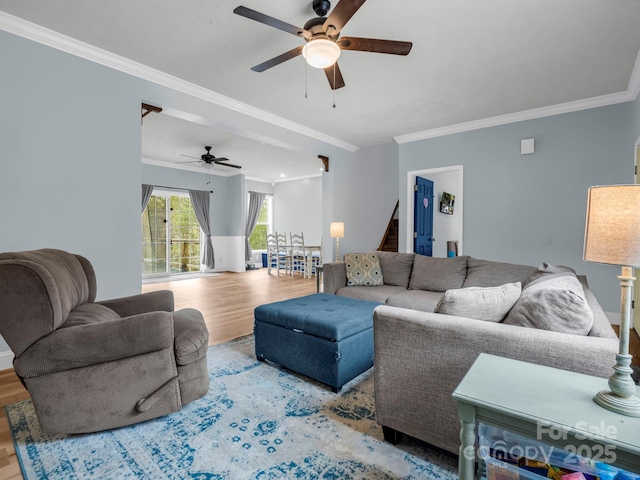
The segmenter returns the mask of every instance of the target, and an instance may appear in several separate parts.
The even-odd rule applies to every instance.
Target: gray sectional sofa
[[[324,292],[354,298],[385,302],[374,311],[375,389],[377,422],[382,425],[387,441],[397,442],[404,433],[457,454],[459,443],[459,424],[456,404],[451,394],[481,352],[606,378],[611,374],[618,346],[617,337],[597,300],[589,289],[585,278],[551,266],[537,267],[480,260],[472,257],[434,258],[406,253],[378,252],[383,284],[378,286],[348,286],[345,262],[324,264]],[[455,315],[439,313],[450,294],[498,292],[498,298],[504,300],[503,290],[488,288],[518,284],[525,287],[504,319],[500,321],[483,319],[483,302],[479,299],[457,311],[468,313]],[[539,321],[538,328],[532,328]]]

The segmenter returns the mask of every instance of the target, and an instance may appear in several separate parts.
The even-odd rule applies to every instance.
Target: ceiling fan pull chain
[[[336,90],[335,86],[336,84],[335,80],[336,76],[336,69],[337,61],[333,66],[333,108],[336,108],[335,97],[336,99]]]
[[[306,61],[305,64],[305,99],[308,98],[307,96],[308,86],[307,75],[308,69],[308,65]]]

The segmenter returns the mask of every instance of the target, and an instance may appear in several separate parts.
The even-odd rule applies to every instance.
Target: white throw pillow
[[[507,324],[535,328],[579,335],[588,335],[593,325],[593,314],[588,304],[584,290],[580,282],[575,276],[562,272],[543,276],[530,283],[524,288],[520,297],[503,322]]]
[[[470,287],[458,289],[447,290],[437,309],[438,313],[494,322],[502,321],[517,301],[521,292],[521,282],[516,282],[494,287]]]

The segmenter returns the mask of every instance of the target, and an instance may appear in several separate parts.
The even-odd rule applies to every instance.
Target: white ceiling
[[[234,175],[240,172],[255,180],[283,181],[321,175],[322,163],[315,155],[296,152],[247,138],[220,131],[213,128],[162,113],[152,113],[144,117],[142,129],[143,162],[167,167],[224,175]],[[212,147],[211,154],[218,158],[225,157],[229,159],[229,163],[242,166],[242,170],[215,164],[210,172],[209,166],[204,163],[184,156],[199,158],[205,152],[204,145]]]
[[[143,64],[344,141],[362,147],[391,141],[395,137],[517,112],[626,92],[640,48],[640,0],[396,0],[392,2],[367,1],[344,28],[341,35],[413,41],[413,49],[407,57],[350,51],[343,52],[339,62],[346,86],[333,95],[323,71],[307,68],[301,56],[259,74],[249,68],[304,43],[303,39],[233,14],[233,9],[240,4],[300,27],[314,15],[310,0],[106,0],[98,3],[81,0],[0,0],[0,10]],[[178,161],[180,153],[199,156],[205,143],[214,145],[213,153],[247,167],[242,172],[262,177],[260,158],[284,158],[284,163],[268,169],[277,179],[281,171],[290,177],[319,173],[319,160],[214,131],[212,128],[152,115],[145,118],[143,156],[169,162]],[[299,169],[284,172],[285,164]],[[308,95],[305,99],[305,75]]]

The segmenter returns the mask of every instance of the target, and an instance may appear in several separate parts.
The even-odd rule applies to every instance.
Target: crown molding
[[[216,171],[215,168],[208,170],[203,169],[202,167],[186,165],[159,160],[154,159],[146,157],[142,157],[141,161],[144,164],[162,167],[167,168],[183,170],[201,174],[204,175],[210,175],[208,174],[224,177],[228,177],[238,175],[242,172],[231,171],[233,172],[226,172]]]
[[[146,157],[142,157],[142,163],[149,165],[182,170],[193,172],[205,175],[210,175],[208,174],[224,177],[228,177],[243,174],[241,171],[221,172],[214,169],[210,172],[200,167],[192,165],[187,165],[159,160]],[[321,177],[321,173],[315,174],[288,178],[282,178],[275,180],[259,177],[245,175],[245,179],[253,181],[272,184],[300,180]]]
[[[640,49],[635,62],[634,68],[631,75],[627,91],[633,98],[630,100],[635,100],[640,92]]]
[[[593,98],[544,107],[472,121],[393,137],[398,144],[402,144],[422,140],[459,133],[535,119],[578,111],[632,101],[636,98],[629,91],[625,92],[606,95]]]
[[[247,180],[263,183],[267,183],[273,186],[277,183],[281,183],[286,182],[302,180],[306,179],[317,178],[322,176],[322,174],[312,174],[314,175],[309,175],[289,178],[273,180],[261,177],[247,176],[244,178]]]
[[[400,144],[475,130],[556,115],[632,101],[636,99],[640,90],[640,52],[639,50],[626,91],[545,107],[468,122],[394,137],[395,141]]]
[[[273,183],[282,183],[286,182],[297,181],[307,179],[322,177],[322,176],[321,172],[320,174],[315,174],[296,177],[286,178],[282,178],[275,180],[273,180]]]
[[[0,29],[10,33],[93,62],[186,94],[285,129],[323,142],[351,152],[357,151],[359,147],[339,139],[236,100],[179,78],[110,52],[9,14],[0,10]]]

